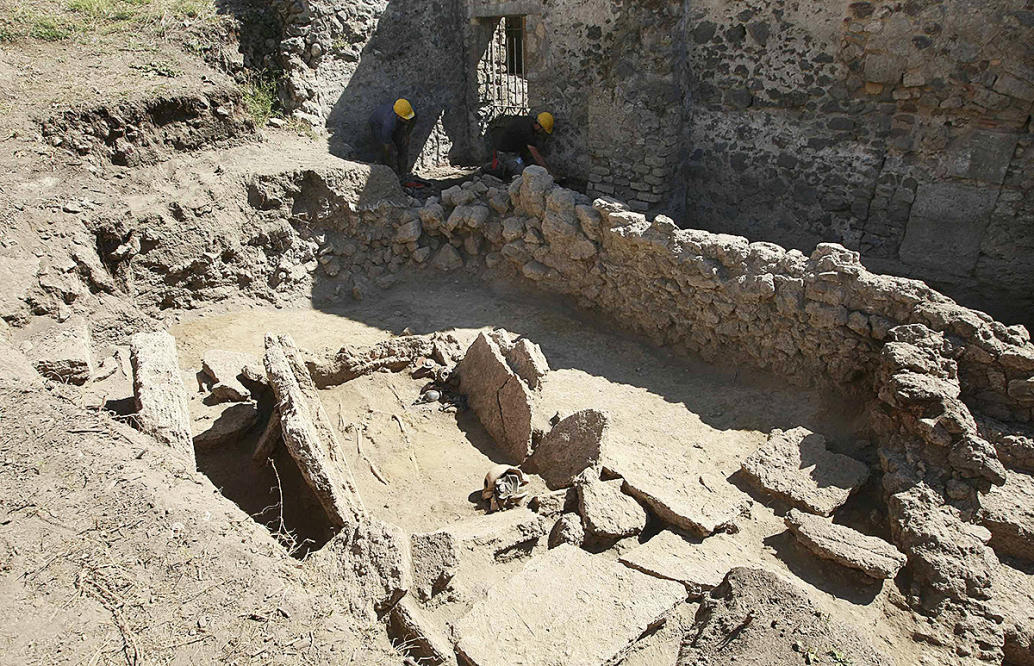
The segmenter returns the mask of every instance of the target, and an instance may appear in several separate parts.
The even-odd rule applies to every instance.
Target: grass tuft
[[[243,99],[247,111],[257,127],[263,127],[277,111],[276,80],[267,73],[252,75],[242,87]]]

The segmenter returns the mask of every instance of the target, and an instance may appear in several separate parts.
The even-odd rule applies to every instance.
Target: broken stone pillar
[[[178,363],[175,338],[166,332],[137,333],[130,338],[130,349],[137,425],[140,430],[188,456],[192,466],[196,465],[191,430],[191,417],[188,398]]]
[[[864,483],[869,473],[867,465],[852,458],[826,450],[826,438],[801,427],[784,432],[775,429],[767,442],[752,454],[741,465],[743,472],[763,491],[776,496],[799,508],[824,516],[829,516],[846,502],[851,493]]]
[[[292,338],[288,335],[275,336],[268,333],[265,340],[266,351],[264,361],[267,375],[276,397],[284,442],[306,481],[324,508],[331,523],[336,527],[352,530],[365,515],[365,510],[351,471],[340,451],[340,446],[330,420],[321,403],[316,387]]]

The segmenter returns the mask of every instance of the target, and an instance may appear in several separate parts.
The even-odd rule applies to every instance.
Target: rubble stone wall
[[[280,66],[285,75],[281,96],[284,106],[319,126],[325,123],[334,136],[332,149],[341,156],[370,158],[368,119],[376,105],[402,97],[410,99],[419,115],[411,144],[420,151],[410,155],[410,162],[423,168],[440,165],[468,152],[463,36],[459,0],[363,0],[346,4],[329,0],[277,0],[273,4],[280,17],[284,36],[279,47]]]
[[[1004,318],[1028,320],[1033,297],[1025,286],[1034,277],[1032,221],[1034,146],[1030,117],[1034,93],[1034,14],[1029,3],[1013,0],[973,3],[966,0],[890,2],[882,0],[815,4],[765,0],[746,7],[722,0],[706,0],[689,4],[686,26],[690,107],[685,139],[689,155],[686,203],[688,226],[743,234],[806,250],[825,240],[861,251],[869,266],[929,280],[970,301],[985,303]]]

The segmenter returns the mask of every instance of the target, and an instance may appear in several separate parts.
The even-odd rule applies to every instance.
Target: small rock
[[[563,515],[555,524],[549,535],[548,542],[548,547],[551,549],[564,544],[570,544],[579,547],[581,547],[585,539],[585,530],[582,524],[582,520],[578,514],[569,513]]]
[[[587,532],[597,537],[608,539],[622,538],[639,534],[646,526],[647,514],[635,500],[621,491],[623,480],[617,479],[612,481],[587,483],[578,487],[579,497],[579,508]]]
[[[463,266],[463,261],[457,250],[449,244],[444,244],[431,260],[431,265],[436,269],[443,272],[450,272]]]

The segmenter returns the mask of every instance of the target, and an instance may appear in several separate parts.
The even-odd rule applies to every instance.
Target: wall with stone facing
[[[686,193],[689,225],[741,233],[806,250],[821,241],[836,241],[858,250],[873,267],[932,280],[956,294],[1011,318],[1028,320],[1034,297],[1023,285],[1033,278],[1031,255],[1031,108],[1034,98],[1034,11],[1023,0],[870,2],[802,3],[768,0],[746,7],[721,0],[690,2],[685,26],[691,103],[685,137],[690,157]]]
[[[412,139],[414,149],[409,161],[426,168],[455,160],[469,152],[466,111],[466,78],[463,55],[462,11],[458,0],[366,0],[344,3],[327,0],[274,0],[283,30],[279,59],[285,75],[281,95],[285,107],[318,126],[325,123],[333,135],[332,150],[341,156],[371,159],[367,121],[375,105],[404,96],[412,101],[420,117]]]

